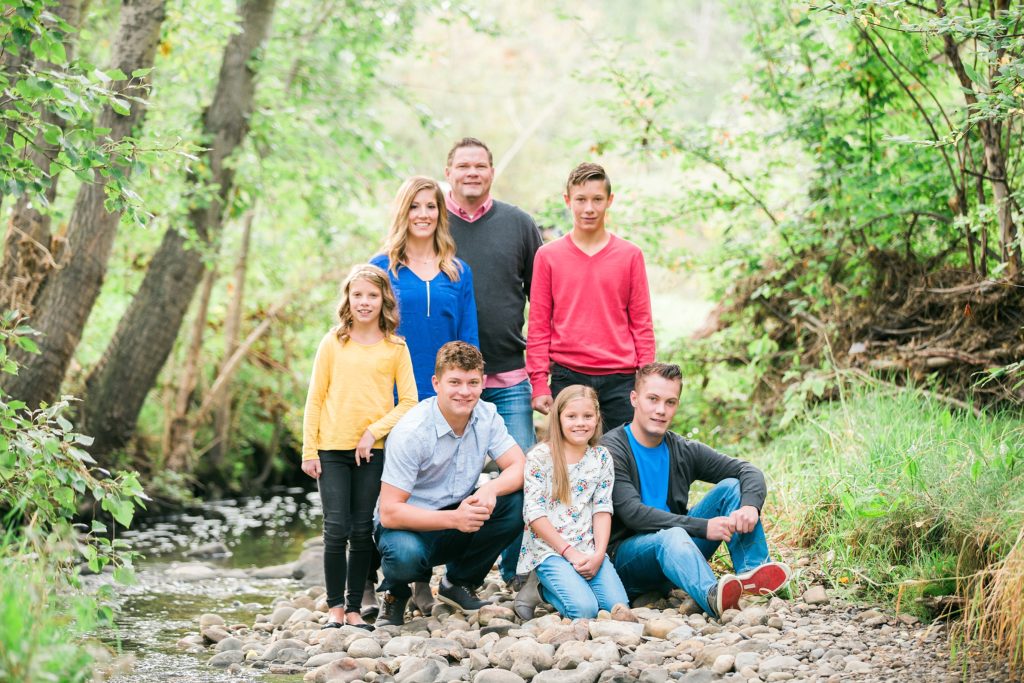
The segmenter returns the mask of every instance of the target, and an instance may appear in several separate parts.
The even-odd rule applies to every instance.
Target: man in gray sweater
[[[634,409],[633,422],[609,431],[601,441],[611,452],[615,467],[613,527],[609,546],[614,565],[631,599],[644,592],[683,589],[709,614],[719,618],[724,610],[737,607],[741,593],[772,595],[789,581],[789,566],[771,560],[759,515],[767,493],[763,473],[750,463],[723,454],[701,443],[686,439],[668,429],[678,407],[682,375],[678,365],[656,362],[640,367],[631,399]],[[726,542],[735,571],[716,579],[708,561],[722,542]],[[688,507],[690,484],[698,479],[715,485],[695,506]]]
[[[446,198],[450,229],[457,246],[457,255],[472,268],[478,320],[480,346],[486,365],[486,381],[481,399],[495,405],[510,434],[525,453],[534,443],[535,437],[531,404],[531,388],[525,368],[524,311],[532,280],[534,256],[543,242],[535,221],[518,207],[493,199],[490,194],[494,173],[492,154],[486,144],[476,138],[463,138],[454,145],[448,155],[444,174],[452,189]],[[507,583],[514,578],[521,539],[517,539],[503,554],[500,569],[502,577]]]

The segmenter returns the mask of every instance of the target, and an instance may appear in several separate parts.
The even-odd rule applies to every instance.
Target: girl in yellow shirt
[[[362,264],[353,267],[343,284],[338,311],[339,324],[321,340],[316,356],[304,411],[302,471],[318,481],[324,520],[324,567],[330,618],[324,628],[340,628],[344,623],[373,630],[358,613],[372,552],[372,512],[379,494],[383,460],[383,440],[396,423],[418,400],[410,355],[404,340],[396,335],[399,312],[387,273],[374,265]],[[398,403],[394,398],[397,386]]]

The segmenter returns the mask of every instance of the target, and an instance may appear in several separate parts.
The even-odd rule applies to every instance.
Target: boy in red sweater
[[[631,420],[633,413],[630,397],[636,369],[655,360],[655,344],[649,291],[643,254],[637,246],[606,231],[605,215],[613,200],[610,181],[601,165],[583,162],[568,177],[564,198],[573,215],[573,229],[569,234],[542,246],[536,253],[531,291],[526,354],[526,364],[532,386],[532,408],[547,415],[555,395],[568,385],[581,384],[593,387],[598,393],[605,432]]]

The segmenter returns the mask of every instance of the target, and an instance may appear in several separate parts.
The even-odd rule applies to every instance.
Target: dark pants
[[[355,450],[319,451],[322,472],[318,482],[324,519],[324,565],[328,607],[335,607],[344,603],[346,611],[358,611],[373,549],[372,526],[373,511],[379,494],[384,461],[383,451],[374,448],[372,460],[355,465]]]
[[[490,518],[475,533],[466,533],[453,529],[422,532],[384,528],[378,525],[376,531],[378,548],[381,554],[384,579],[381,587],[401,599],[410,595],[409,582],[429,582],[434,566],[445,564],[447,580],[454,584],[472,587],[481,585],[501,551],[513,541],[523,528],[523,493],[518,491],[498,498]]]
[[[633,409],[630,399],[630,392],[634,389],[635,373],[620,373],[605,375],[591,375],[577,372],[557,363],[552,363],[550,387],[553,399],[568,386],[579,384],[592,387],[597,393],[603,425],[604,433],[633,420]]]

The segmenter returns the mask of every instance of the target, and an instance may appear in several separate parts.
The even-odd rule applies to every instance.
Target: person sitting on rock
[[[530,529],[524,537],[516,573],[531,575],[518,594],[513,608],[522,620],[532,619],[537,580],[541,584],[545,598],[562,615],[573,619],[597,617],[599,609],[611,611],[615,605],[626,605],[628,598],[621,582],[606,554],[611,529],[612,493],[614,478],[612,459],[607,449],[599,445],[601,415],[596,391],[589,386],[573,385],[562,390],[553,402],[548,439],[535,447],[528,453],[524,485],[524,518]]]
[[[614,565],[630,598],[652,591],[666,593],[673,588],[683,589],[709,614],[717,618],[727,609],[737,608],[741,594],[773,595],[789,581],[790,567],[771,560],[759,515],[767,494],[764,474],[750,463],[720,453],[704,444],[689,440],[669,430],[679,402],[682,375],[678,365],[654,362],[639,368],[631,396],[634,413],[632,421],[607,433],[602,440],[614,459],[615,474],[611,544]],[[722,542],[726,542],[736,574],[728,573],[716,579],[708,561]],[[687,508],[690,485],[698,479],[715,485],[693,508]]]
[[[437,395],[420,402],[394,427],[387,441],[378,512],[377,543],[382,559],[383,591],[377,625],[402,625],[410,591],[409,582],[429,582],[434,565],[447,565],[438,590],[438,599],[460,611],[473,612],[486,603],[474,594],[501,552],[523,529],[522,517],[524,456],[493,405],[479,400],[484,387],[483,358],[477,347],[459,340],[443,344],[437,355],[432,383]],[[493,458],[501,474],[473,491],[487,457]]]

